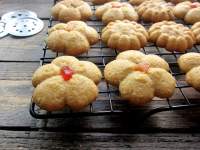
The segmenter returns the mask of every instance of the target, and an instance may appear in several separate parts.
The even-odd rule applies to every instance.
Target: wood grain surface
[[[17,131],[2,131],[0,134],[0,145],[1,149],[38,149],[42,150],[46,149],[50,150],[65,149],[79,149],[83,150],[94,149],[113,149],[117,150],[126,149],[135,149],[139,150],[146,149],[153,150],[157,149],[162,150],[174,149],[181,150],[195,149],[199,149],[200,145],[200,135],[196,134],[165,134],[161,133],[153,134],[121,134],[99,133],[75,133],[75,134],[59,132],[53,133],[55,132],[46,132],[42,131],[38,132],[22,131],[21,132]]]

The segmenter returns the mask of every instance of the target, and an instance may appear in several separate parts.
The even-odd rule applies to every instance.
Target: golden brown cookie
[[[153,82],[150,77],[146,74],[141,72],[135,72],[131,73],[120,83],[119,90],[122,98],[129,101],[131,104],[138,105],[143,105],[151,101],[153,101],[152,100],[154,96],[154,91]]]
[[[128,50],[123,52],[122,52],[117,55],[116,59],[118,60],[119,59],[128,60],[134,63],[138,64],[142,62],[143,57],[145,57],[145,54],[139,51],[135,50]]]
[[[153,80],[155,91],[155,96],[162,98],[168,98],[172,96],[173,95],[176,84],[176,81],[175,80],[170,73],[163,69],[159,68],[150,68],[148,71],[148,73],[149,77]]]
[[[148,54],[150,55],[144,55],[146,56],[142,58],[141,63],[145,63],[150,64],[148,65],[152,68],[161,68],[167,71],[169,71],[169,64],[162,58],[158,56],[153,54]]]
[[[199,66],[200,66],[200,53],[199,53],[189,52],[191,53],[187,53],[185,54],[180,56],[178,60],[178,64],[180,68],[182,71],[183,72],[185,73],[189,71],[193,68]]]
[[[187,83],[197,90],[198,91],[200,92],[200,65],[197,67],[195,67],[190,70],[186,75],[186,79]]]
[[[138,19],[138,15],[134,8],[134,7],[129,4],[125,2],[109,2],[97,8],[95,14],[97,18],[102,20],[103,22],[103,23],[107,24],[116,20],[124,20],[137,21]]]
[[[199,44],[200,44],[200,21],[198,22],[197,22],[193,25],[191,29],[194,34],[196,38],[196,43]]]
[[[119,53],[117,57],[116,56],[117,61],[119,59],[128,60],[134,63],[138,64],[143,63],[143,64],[147,64],[152,68],[161,68],[167,70],[165,71],[169,71],[169,66],[167,62],[162,58],[156,55],[152,54],[146,55],[141,52],[134,50],[130,50],[123,52]]]
[[[85,108],[90,103],[95,100],[98,94],[98,89],[96,84],[99,83],[102,77],[101,73],[97,66],[90,62],[84,61],[78,61],[75,57],[69,56],[62,56],[57,58],[50,64],[44,65],[37,69],[33,75],[32,82],[35,89],[33,95],[33,101],[40,107],[45,110],[50,111],[60,110],[67,107],[73,110],[79,110]],[[75,70],[71,69],[75,67]],[[80,67],[80,69],[77,68]]]
[[[149,41],[155,43],[157,46],[162,47],[169,51],[173,52],[174,51],[183,52],[187,50],[188,49],[192,48],[196,41],[195,37],[193,33],[189,28],[184,26],[184,25],[176,23],[172,21],[161,21],[163,22],[159,22],[152,25],[149,30]]]
[[[133,21],[123,20],[124,21],[117,20],[117,21],[109,23],[102,31],[102,41],[108,45],[108,47],[121,51],[131,49],[136,49],[136,50],[144,47],[147,43],[148,38],[148,34],[145,28],[141,25]]]
[[[200,21],[200,3],[198,2],[194,2],[186,1],[181,3],[180,3],[175,6],[174,9],[174,14],[177,18],[182,19],[187,23],[192,24],[196,23],[196,22]]]
[[[71,21],[66,24],[62,23],[57,24],[54,26],[49,30],[49,34],[47,39],[47,43],[48,47],[49,48],[53,51],[57,52],[61,52],[65,54],[72,55],[76,56],[88,51],[90,47],[90,45],[92,45],[98,42],[99,38],[99,36],[96,30],[85,23],[81,21]]]
[[[98,5],[102,4],[113,1],[119,1],[117,0],[91,0],[92,3]]]
[[[173,13],[173,9],[174,5],[172,3],[168,3],[163,0],[149,0],[145,1],[136,8],[138,9],[136,9],[140,18],[145,21],[150,22],[159,22],[165,20],[174,20],[175,18]]]
[[[66,22],[74,20],[88,20],[92,15],[92,11],[89,5],[85,2],[81,0],[65,0],[58,2],[54,7],[53,5],[51,12],[53,17],[57,20],[64,22]]]
[[[133,5],[139,5],[144,2],[148,0],[129,0],[129,4],[130,3]]]
[[[178,60],[178,64],[180,68],[182,71],[182,72],[186,73],[186,82],[198,91],[200,92],[200,53],[191,52],[180,56]]]
[[[81,65],[83,66],[84,70],[83,70],[79,73],[87,77],[92,80],[97,84],[99,83],[102,77],[101,71],[99,69],[96,65],[91,62],[87,61],[80,61]]]
[[[151,101],[155,95],[156,96],[162,98],[168,98],[172,96],[174,92],[176,83],[172,75],[168,72],[169,68],[167,62],[158,56],[152,55],[145,55],[140,52],[132,50],[128,50],[130,51],[123,52],[118,55],[116,60],[112,61],[105,66],[104,75],[106,81],[111,84],[115,86],[119,86],[119,90],[122,98],[129,101],[131,103],[137,105],[143,105]],[[138,59],[136,62],[134,58]],[[146,57],[148,59],[143,59]],[[133,62],[139,63],[137,64]]]
[[[133,72],[133,71],[135,64],[128,60],[116,60],[112,61],[105,66],[104,72],[104,76],[107,82],[113,85],[118,86],[119,84],[129,73]]]

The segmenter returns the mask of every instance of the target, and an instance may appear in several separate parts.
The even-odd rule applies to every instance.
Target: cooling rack
[[[144,119],[154,114],[165,111],[186,110],[188,109],[200,107],[200,94],[187,84],[184,79],[184,74],[180,71],[178,67],[177,62],[178,57],[184,53],[175,52],[173,53],[169,52],[162,48],[158,47],[151,43],[147,43],[149,44],[139,51],[141,51],[146,54],[154,54],[158,55],[166,60],[169,64],[170,68],[170,72],[176,80],[176,89],[175,94],[171,98],[165,99],[160,99],[155,97],[152,102],[143,107],[130,106],[127,102],[122,100],[119,95],[118,89],[109,84],[103,79],[99,85],[99,96],[96,101],[92,103],[85,109],[80,112],[74,112],[68,109],[60,111],[52,112],[47,112],[37,107],[35,103],[31,99],[30,110],[30,114],[34,117],[38,119],[59,118],[79,117],[90,116],[118,115],[127,115],[136,116],[139,114]],[[99,40],[99,43],[92,46],[89,52],[78,57],[81,60],[86,60],[91,61],[97,65],[102,71],[107,63],[114,59],[118,53],[116,50],[111,50]],[[49,50],[46,44],[43,48],[43,55],[40,59],[41,65],[49,63],[58,56],[63,55],[58,53],[54,53]],[[104,26],[101,21],[99,21],[94,17],[86,23],[93,27],[101,34],[101,31]],[[196,52],[200,53],[200,46],[196,45],[193,48],[188,50],[187,52]],[[48,20],[49,21],[48,28],[51,28],[54,24],[58,23],[51,18],[53,17],[49,17]],[[147,30],[151,25],[151,23],[145,23],[141,21],[139,23],[143,25]],[[94,12],[98,6],[89,3]],[[185,24],[179,20],[176,21]],[[199,100],[193,97],[199,97]],[[54,0],[54,4],[58,1]],[[120,0],[123,1],[128,1],[126,0]],[[189,25],[184,24],[188,27]]]

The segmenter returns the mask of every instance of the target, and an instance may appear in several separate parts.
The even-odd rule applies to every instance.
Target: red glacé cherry
[[[69,67],[68,66],[64,66],[63,68],[62,66],[60,73],[63,78],[63,79],[67,81],[67,80],[71,79],[71,78],[74,73],[74,71]]]
[[[145,72],[144,73],[148,72],[148,71],[150,67],[150,65],[146,63],[141,63],[137,64],[134,68],[135,71]]]

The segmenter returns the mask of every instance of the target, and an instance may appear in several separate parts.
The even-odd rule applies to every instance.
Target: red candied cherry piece
[[[118,8],[122,7],[122,4],[120,3],[112,3],[111,6],[112,4],[112,8]]]
[[[136,64],[138,65],[134,66],[134,71],[136,71],[145,72],[145,73],[149,70],[150,66],[149,64],[145,63],[139,63],[141,64]]]
[[[71,79],[71,78],[74,73],[74,71],[69,67],[68,66],[64,66],[63,68],[62,66],[60,73],[63,78],[63,79],[67,81],[67,80]]]
[[[192,3],[190,6],[191,8],[195,8],[200,7],[200,3],[196,2]]]

